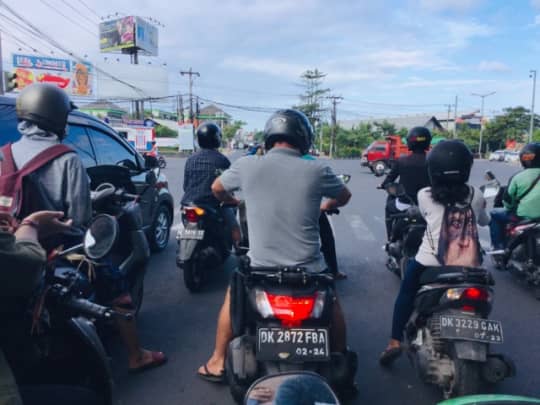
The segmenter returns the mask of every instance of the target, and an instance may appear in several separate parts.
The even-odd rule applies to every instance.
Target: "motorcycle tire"
[[[162,169],[166,168],[167,164],[166,160],[164,158],[160,157],[158,160],[160,170],[161,169]]]
[[[195,253],[193,257],[189,260],[183,263],[182,267],[183,271],[184,284],[188,290],[192,293],[196,293],[201,291],[203,283],[203,279],[202,270],[198,267],[197,253]]]
[[[387,167],[386,163],[382,161],[377,161],[373,166],[373,171],[376,177],[379,177],[384,175],[387,169]]]
[[[245,396],[250,386],[239,381],[236,377],[233,372],[226,372],[226,373],[227,384],[228,383],[231,395],[237,404],[243,404]],[[226,362],[226,370],[232,370],[233,370],[232,362],[232,358],[227,353]]]
[[[454,382],[449,393],[449,397],[458,397],[477,394],[481,393],[482,386],[481,381],[481,368],[480,370],[481,363],[454,358],[455,366],[455,370]]]

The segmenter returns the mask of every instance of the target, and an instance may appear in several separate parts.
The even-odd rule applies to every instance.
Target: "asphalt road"
[[[360,165],[358,160],[329,161],[335,172],[352,174],[350,185],[353,197],[349,205],[342,209],[341,215],[332,218],[336,235],[339,264],[349,275],[348,280],[339,282],[338,288],[347,320],[349,345],[359,354],[359,370],[357,376],[360,392],[358,396],[351,404],[434,404],[442,399],[439,391],[419,381],[404,355],[391,370],[382,370],[377,361],[389,338],[392,308],[399,286],[399,280],[385,268],[385,255],[381,248],[385,240],[384,221],[385,192],[374,189],[381,182]],[[169,356],[169,362],[164,367],[135,376],[128,375],[124,366],[126,362],[124,352],[117,342],[112,349],[114,356],[114,370],[120,404],[146,405],[165,404],[234,404],[227,386],[211,384],[198,379],[195,374],[197,368],[206,361],[213,347],[216,319],[227,283],[227,274],[216,274],[215,280],[201,294],[191,295],[184,286],[181,274],[175,264],[176,245],[173,232],[169,246],[164,252],[153,257],[148,272],[144,302],[138,321],[141,339],[146,347],[162,350]],[[525,288],[505,273],[497,272],[486,259],[496,278],[494,311],[491,318],[503,321],[506,342],[498,349],[514,359],[518,370],[518,376],[499,384],[495,392],[503,393],[540,396],[540,338],[540,305]],[[471,180],[474,185],[482,185],[484,171],[490,169],[504,182],[520,168],[506,164],[481,161],[475,163]],[[177,204],[180,199],[184,159],[168,158],[167,176]],[[486,230],[481,230],[482,243],[488,243],[489,236]]]

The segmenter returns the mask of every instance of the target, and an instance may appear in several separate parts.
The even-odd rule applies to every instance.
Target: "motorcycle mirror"
[[[350,179],[351,179],[351,175],[345,174],[341,174],[336,176],[345,184],[349,183]]]
[[[84,251],[87,257],[93,260],[97,260],[101,259],[110,253],[117,239],[119,231],[117,220],[112,216],[105,214],[100,214],[93,219],[85,234],[83,244]]]
[[[264,377],[254,382],[251,386],[246,394],[244,401],[244,405],[256,404],[261,405],[290,405],[313,404],[338,405],[340,404],[339,400],[326,381],[319,375],[312,372],[297,372],[282,373]]]
[[[487,172],[486,170],[484,177],[487,181],[491,181],[495,180],[495,176],[492,171],[488,170]]]
[[[494,186],[486,185],[483,190],[483,194],[484,198],[491,198],[496,197],[499,191],[499,187],[498,186]]]

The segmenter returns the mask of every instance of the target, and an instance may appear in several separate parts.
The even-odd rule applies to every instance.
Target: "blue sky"
[[[195,82],[195,93],[206,98],[240,106],[286,107],[298,102],[300,72],[315,67],[328,74],[326,84],[335,94],[345,97],[337,113],[343,119],[392,116],[442,111],[459,96],[459,111],[472,111],[479,108],[480,100],[470,93],[498,92],[486,100],[486,112],[491,115],[507,106],[521,105],[530,106],[532,82],[528,75],[530,69],[539,68],[540,0],[381,0],[377,1],[343,0],[184,0],[177,2],[158,0],[84,0],[96,13],[87,11],[79,0],[35,0],[20,2],[8,0],[7,3],[67,47],[81,54],[87,54],[92,61],[103,61],[103,55],[98,54],[97,31],[98,17],[117,12],[154,17],[166,26],[160,30],[160,58],[143,58],[155,64],[166,63],[170,72],[169,93],[187,92],[187,80],[177,74],[178,70],[192,67],[202,74]],[[247,121],[249,128],[261,128],[268,114],[227,109],[234,117]],[[10,31],[45,53],[51,52],[46,45],[24,36],[22,32]],[[7,37],[4,47],[4,58],[17,47]],[[9,32],[10,26],[0,17],[0,28]],[[72,23],[65,15],[79,23]]]

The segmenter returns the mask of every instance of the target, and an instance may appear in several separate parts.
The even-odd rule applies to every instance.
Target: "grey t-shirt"
[[[334,198],[342,191],[344,184],[322,160],[304,160],[298,151],[287,148],[273,148],[263,156],[249,156],[236,160],[230,168],[221,175],[220,179],[225,189],[230,193],[241,189],[246,204],[250,249],[249,256],[253,266],[302,266],[313,272],[320,272],[326,268],[320,253],[319,228],[320,205],[323,197]]]

